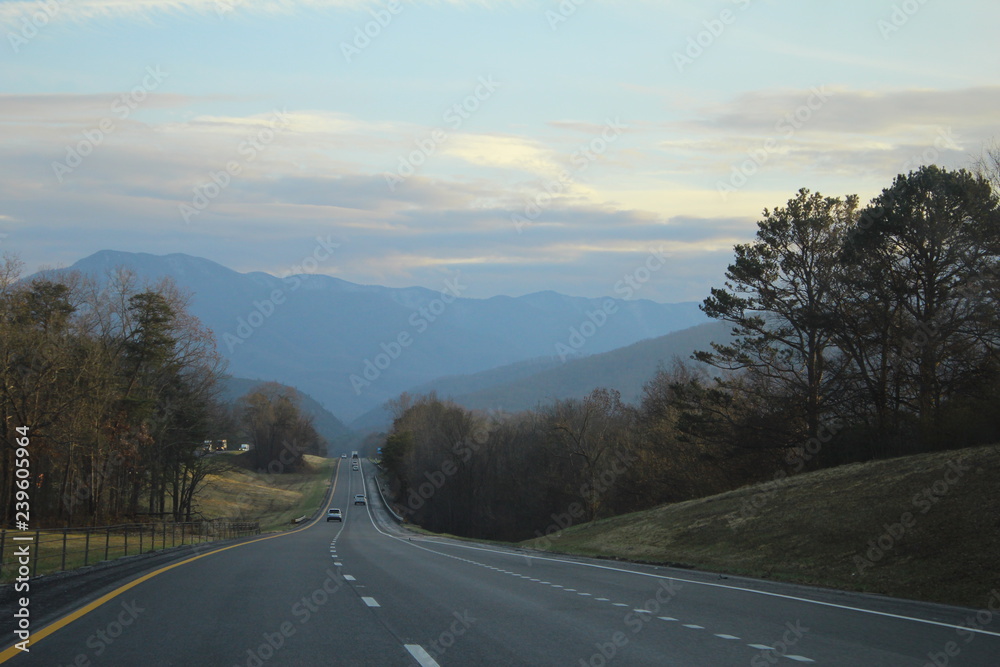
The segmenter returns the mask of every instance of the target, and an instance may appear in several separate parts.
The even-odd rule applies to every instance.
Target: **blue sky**
[[[721,281],[734,244],[751,239],[762,209],[782,205],[802,186],[830,195],[859,194],[865,202],[900,173],[929,162],[966,168],[1000,132],[1000,53],[992,33],[1000,20],[1000,5],[984,0],[850,0],[834,3],[751,0],[704,2],[582,0],[542,1],[184,0],[0,1],[0,248],[17,253],[29,269],[66,265],[100,249],[198,255],[241,271],[287,272],[314,254],[320,237],[340,244],[315,270],[356,282],[439,288],[450,272],[460,271],[472,297],[550,290],[585,296],[607,295],[656,250],[670,258],[636,296],[666,302],[701,299]]]

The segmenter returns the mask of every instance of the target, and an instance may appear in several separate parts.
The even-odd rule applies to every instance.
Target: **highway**
[[[966,629],[975,611],[666,568],[552,555],[414,534],[399,528],[386,513],[371,482],[371,463],[357,473],[344,464],[338,472],[330,505],[344,510],[344,523],[319,520],[293,532],[245,541],[173,566],[158,566],[124,591],[109,587],[101,604],[82,598],[74,606],[93,608],[67,623],[63,609],[53,621],[59,628],[33,643],[29,654],[7,650],[0,659],[10,665],[139,666],[193,665],[259,667],[274,665],[471,666],[560,665],[576,667],[630,666],[825,665],[905,667],[1000,666],[1000,607],[990,612],[988,590],[974,630]],[[352,505],[356,492],[368,495],[368,505]]]

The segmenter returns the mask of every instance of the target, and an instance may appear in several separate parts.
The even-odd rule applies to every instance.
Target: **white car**
[[[366,505],[366,499],[365,495],[361,494],[357,494],[354,498],[354,505]]]
[[[336,508],[329,508],[327,515],[327,521],[343,521],[343,518],[341,510]]]

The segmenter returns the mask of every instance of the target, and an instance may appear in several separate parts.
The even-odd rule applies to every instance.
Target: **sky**
[[[802,187],[831,196],[858,194],[865,203],[900,174],[932,162],[950,168],[968,167],[1000,133],[1000,50],[995,46],[1000,4],[992,0],[711,1],[542,0],[49,0],[40,2],[0,1],[0,249],[20,256],[27,272],[66,265],[102,249],[202,256],[239,271],[326,273],[356,283],[441,288],[458,273],[470,298],[551,290],[578,296],[605,296],[627,275],[644,279],[634,297],[666,302],[700,300],[723,282],[734,244],[751,241],[763,210],[783,205]]]

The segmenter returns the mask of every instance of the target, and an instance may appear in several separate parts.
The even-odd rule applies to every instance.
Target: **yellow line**
[[[108,593],[94,601],[57,620],[38,631],[33,633],[28,641],[27,647],[33,647],[36,643],[134,587],[152,578],[172,569],[227,550],[245,546],[267,540],[283,537],[306,530],[316,525],[323,516],[321,512],[312,522],[300,528],[290,531],[220,548],[164,567],[142,576]],[[0,663],[4,663],[16,655],[23,653],[15,644],[10,646],[0,654]],[[339,478],[339,459],[330,496],[332,500]]]

